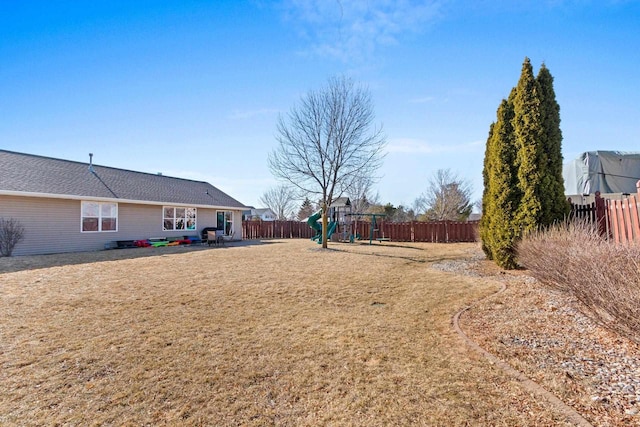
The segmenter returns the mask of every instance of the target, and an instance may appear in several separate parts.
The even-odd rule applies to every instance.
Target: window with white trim
[[[82,201],[81,206],[81,232],[113,232],[117,231],[118,215],[118,207],[117,203],[89,202]]]
[[[196,230],[196,223],[197,209],[190,207],[181,207],[163,206],[163,231],[190,230]]]

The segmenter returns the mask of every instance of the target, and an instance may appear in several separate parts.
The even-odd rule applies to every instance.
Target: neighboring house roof
[[[271,215],[276,216],[276,214],[269,208],[260,208],[258,209],[251,209],[251,214],[254,215],[261,216],[266,213],[270,213]]]
[[[25,193],[36,196],[49,196],[78,199],[83,198],[114,199],[121,201],[140,202],[150,202],[209,206],[246,209],[243,204],[206,182],[171,177],[158,174],[152,174],[40,156],[0,150],[0,194],[18,194]]]
[[[255,219],[260,218],[258,219],[270,221],[277,219],[277,215],[269,208],[258,208],[258,210],[252,206],[250,210],[243,211],[243,216],[247,219]]]
[[[481,213],[472,213],[468,216],[467,221],[478,221],[481,219],[482,215]]]
[[[336,199],[335,199],[333,203],[332,202],[331,207],[340,207],[351,206],[351,203],[349,198],[347,197],[340,197]]]

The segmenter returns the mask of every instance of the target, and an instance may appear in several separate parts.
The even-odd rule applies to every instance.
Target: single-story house
[[[251,207],[250,209],[243,212],[244,219],[249,221],[251,220],[274,221],[277,219],[277,215],[269,208],[255,208]]]
[[[0,218],[18,220],[25,228],[24,238],[14,249],[13,255],[25,255],[98,250],[110,247],[113,242],[158,238],[178,238],[186,236],[199,236],[204,228],[215,227],[222,234],[233,240],[242,240],[242,211],[247,207],[207,182],[198,181],[95,165],[90,154],[89,163],[85,163],[0,150]]]

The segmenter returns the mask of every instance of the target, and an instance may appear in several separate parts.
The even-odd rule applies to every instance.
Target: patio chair
[[[201,230],[200,235],[201,242],[203,245],[208,243],[208,238],[210,230],[215,236],[216,227],[206,227]]]
[[[222,236],[217,235],[217,234],[216,230],[208,230],[207,233],[207,243],[210,247],[212,243],[213,244],[217,245],[222,242],[223,243],[224,243],[222,237]]]

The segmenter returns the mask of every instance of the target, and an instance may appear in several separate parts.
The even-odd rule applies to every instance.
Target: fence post
[[[605,201],[601,196],[599,191],[595,191],[595,215],[599,234],[602,236],[608,237],[608,218],[606,206]]]
[[[632,223],[633,237],[635,242],[640,242],[640,219],[638,209],[640,198],[640,179],[636,184],[637,195],[629,197],[630,201],[630,206],[629,206]]]

